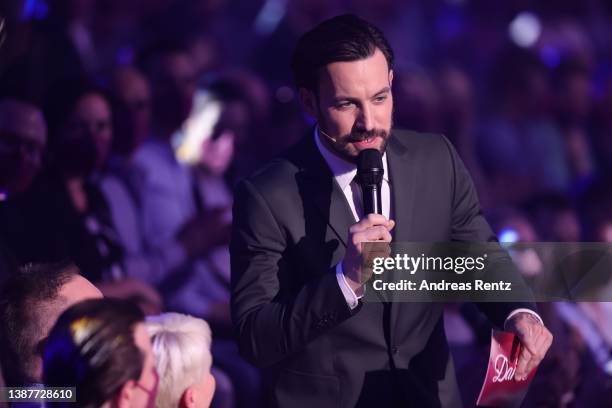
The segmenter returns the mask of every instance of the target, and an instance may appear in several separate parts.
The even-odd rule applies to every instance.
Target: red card
[[[486,376],[477,403],[477,407],[519,407],[535,374],[536,368],[532,370],[525,380],[517,381],[513,379],[521,347],[518,337],[513,333],[493,330],[492,333],[490,356]]]

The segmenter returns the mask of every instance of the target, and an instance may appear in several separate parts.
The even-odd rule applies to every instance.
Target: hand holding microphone
[[[362,267],[363,259],[369,259],[380,256],[384,257],[389,255],[390,249],[388,245],[380,246],[369,246],[371,252],[364,253],[362,242],[379,241],[388,243],[392,241],[391,231],[395,225],[394,220],[388,220],[382,213],[381,186],[384,173],[381,153],[375,149],[367,149],[360,152],[358,159],[358,167],[357,178],[362,189],[364,214],[367,214],[359,222],[350,227],[346,253],[342,264],[343,272],[351,289],[356,292],[360,290],[363,285],[370,277],[372,273],[371,269]]]

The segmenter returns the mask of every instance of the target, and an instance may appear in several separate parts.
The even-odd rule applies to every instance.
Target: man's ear
[[[196,407],[196,401],[195,394],[194,390],[192,386],[188,386],[185,390],[182,395],[179,402],[179,407],[182,408],[192,408]]]
[[[130,403],[132,399],[135,386],[135,380],[129,380],[122,386],[120,390],[113,399],[111,406],[118,408],[130,408]]]
[[[305,88],[301,87],[298,92],[300,101],[305,111],[309,115],[313,118],[317,118],[317,114],[316,99],[314,92]]]
[[[389,85],[392,86],[393,76],[394,78],[394,73],[392,69],[389,72]]]

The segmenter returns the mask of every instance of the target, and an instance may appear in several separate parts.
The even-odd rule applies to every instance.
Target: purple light
[[[557,48],[550,46],[544,46],[540,52],[540,58],[545,65],[550,68],[556,68],[559,64],[561,60],[560,52]]]
[[[498,234],[500,243],[514,243],[518,241],[519,237],[517,232],[513,229],[509,228],[505,228]]]

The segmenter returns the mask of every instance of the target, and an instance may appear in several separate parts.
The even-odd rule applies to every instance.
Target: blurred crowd
[[[30,264],[14,271],[4,283],[0,311],[0,356],[5,384],[10,387],[26,387],[33,391],[52,390],[52,394],[43,399],[30,395],[26,398],[17,392],[7,397],[25,400],[13,406],[44,407],[53,399],[57,407],[124,407],[141,408],[164,407],[209,407],[217,384],[212,372],[211,333],[209,326],[204,320],[179,313],[166,313],[147,317],[135,302],[114,298],[103,298],[102,292],[80,274],[79,268],[73,263],[65,262],[54,264]],[[62,391],[50,387],[66,387]]]
[[[461,0],[16,0],[0,4],[0,267],[5,279],[16,278],[23,266],[72,261],[104,297],[126,299],[140,307],[123,324],[133,327],[146,316],[168,311],[204,318],[212,332],[212,374],[217,382],[213,406],[257,407],[266,384],[256,369],[238,355],[231,328],[229,243],[233,184],[308,133],[313,124],[301,111],[289,69],[290,56],[298,36],[321,20],[348,11],[366,18],[383,29],[397,56],[393,87],[395,127],[445,134],[455,146],[474,179],[484,209],[497,232],[512,241],[612,242],[612,25],[612,3],[603,0],[513,1]],[[531,406],[610,406],[612,399],[612,310],[606,303],[541,305],[542,315],[556,340],[526,401]],[[490,329],[468,305],[448,307],[447,328],[466,405],[472,405],[484,375],[473,367],[485,368]],[[59,321],[49,339],[60,341],[74,320],[93,313],[97,319],[113,319],[92,302]],[[5,359],[1,360],[8,384],[42,383],[42,377],[7,376]],[[157,406],[169,407],[177,401],[178,387],[166,384],[166,401]],[[50,379],[55,375],[53,349],[47,349]],[[158,373],[176,369],[157,360]],[[49,332],[53,322],[47,321],[43,332]]]

